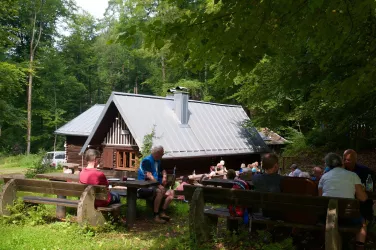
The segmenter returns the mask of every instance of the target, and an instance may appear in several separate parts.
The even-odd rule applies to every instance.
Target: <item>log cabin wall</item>
[[[66,155],[66,159],[68,163],[76,163],[82,165],[82,157],[83,156],[79,155],[80,151],[84,144],[87,138],[86,136],[71,136],[67,135],[66,138],[66,149],[65,147]],[[87,163],[84,159],[84,167],[85,165],[86,167]]]

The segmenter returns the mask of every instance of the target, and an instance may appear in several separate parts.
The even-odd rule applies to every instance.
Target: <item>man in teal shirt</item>
[[[148,191],[152,191],[150,195],[154,197],[154,221],[158,223],[165,223],[171,218],[166,215],[166,210],[174,197],[174,190],[166,190],[167,178],[167,174],[165,170],[161,166],[161,160],[164,154],[164,150],[162,146],[157,146],[152,148],[151,154],[143,159],[140,165],[138,172],[138,180],[154,180],[159,182],[159,186],[146,189],[140,189],[138,193],[147,193]],[[159,211],[160,205],[165,196],[165,200],[161,211]]]

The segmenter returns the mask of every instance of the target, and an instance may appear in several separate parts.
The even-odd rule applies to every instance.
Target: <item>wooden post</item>
[[[127,225],[130,229],[132,227],[136,219],[136,214],[137,196],[137,188],[131,187],[127,187]]]
[[[332,198],[329,202],[328,206],[326,222],[325,244],[325,249],[328,250],[341,250],[341,244],[340,235],[338,229],[338,200]]]
[[[196,188],[191,200],[190,204],[189,219],[189,227],[190,237],[192,241],[196,244],[198,244],[209,240],[210,236],[212,232],[209,226],[216,222],[215,220],[209,218],[205,218],[204,213],[204,205],[205,205],[203,193],[203,188]]]
[[[0,215],[10,215],[10,213],[7,209],[7,206],[12,206],[14,203],[16,199],[16,183],[14,179],[11,179],[4,185],[2,193],[0,199]]]
[[[77,214],[77,222],[80,224],[87,223],[93,226],[97,226],[104,225],[105,221],[106,221],[102,213],[102,212],[96,210],[94,205],[95,201],[95,194],[94,187],[92,186],[87,186],[85,190],[82,194],[80,198],[80,201],[78,205]]]

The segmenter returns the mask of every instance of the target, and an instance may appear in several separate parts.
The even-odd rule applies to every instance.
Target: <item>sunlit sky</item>
[[[87,11],[91,14],[96,18],[103,18],[103,15],[108,5],[108,0],[75,0],[78,6]]]

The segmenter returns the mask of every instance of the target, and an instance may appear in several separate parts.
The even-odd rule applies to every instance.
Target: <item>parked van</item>
[[[50,152],[47,152],[45,156],[42,161],[42,164],[48,164],[52,167],[54,167],[56,168],[59,164],[64,163],[66,163],[66,158],[65,151],[54,151]]]

